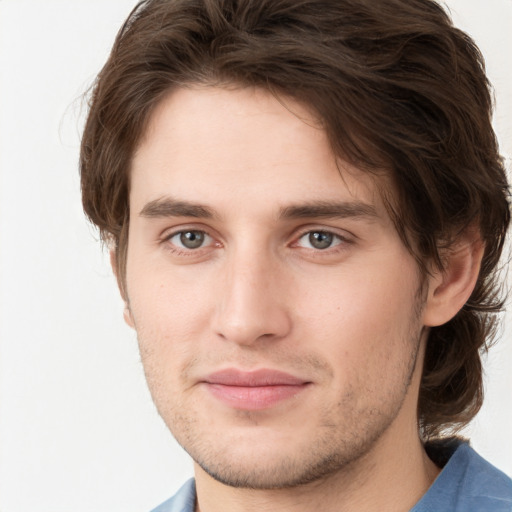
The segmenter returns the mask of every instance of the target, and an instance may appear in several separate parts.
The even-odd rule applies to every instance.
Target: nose
[[[267,340],[277,340],[286,337],[291,329],[291,321],[284,298],[287,294],[285,282],[282,272],[269,256],[251,254],[244,257],[240,254],[226,262],[226,265],[213,322],[213,328],[216,334],[222,338],[240,345],[251,345]]]

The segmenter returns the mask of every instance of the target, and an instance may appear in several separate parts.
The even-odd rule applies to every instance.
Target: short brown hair
[[[430,331],[419,398],[418,413],[422,435],[427,438],[467,424],[482,404],[482,371],[480,355],[492,338],[496,314],[502,306],[496,272],[509,220],[508,185],[491,123],[492,101],[482,56],[472,40],[454,26],[446,12],[433,0],[173,0],[145,0],[136,6],[120,31],[109,58],[93,88],[89,114],[83,136],[80,163],[84,209],[89,218],[116,250],[119,282],[124,291],[126,249],[128,245],[130,162],[154,108],[171,89],[189,84],[233,84],[259,87],[294,98],[316,110],[336,154],[373,173],[385,167],[395,186],[389,208],[404,244],[412,251],[424,273],[432,265],[442,268],[441,250],[471,225],[478,228],[486,249],[476,287],[462,310],[449,322]]]

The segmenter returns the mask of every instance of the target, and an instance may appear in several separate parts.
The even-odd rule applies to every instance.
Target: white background
[[[156,413],[145,386],[134,334],[122,323],[122,304],[95,231],[85,221],[81,209],[77,166],[80,128],[83,120],[81,97],[105,60],[118,28],[132,7],[134,0],[0,0],[0,512],[144,512],[170,496],[192,472],[192,465],[168,433]],[[488,71],[498,93],[495,123],[504,155],[512,156],[512,75],[509,57],[512,46],[512,0],[449,0],[454,20],[474,37],[487,58]],[[487,403],[469,431],[477,450],[512,476],[512,329],[506,326],[501,343],[495,347],[486,366]]]

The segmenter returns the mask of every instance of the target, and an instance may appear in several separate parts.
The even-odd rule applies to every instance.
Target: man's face
[[[158,106],[135,156],[131,176],[129,248],[127,262],[128,321],[136,327],[146,376],[154,401],[168,427],[201,468],[229,485],[274,488],[312,481],[400,443],[404,436],[417,435],[416,406],[423,345],[421,281],[414,259],[404,247],[381,200],[375,182],[343,161],[336,162],[324,133],[307,110],[286,97],[281,102],[261,90],[202,87],[176,90]]]

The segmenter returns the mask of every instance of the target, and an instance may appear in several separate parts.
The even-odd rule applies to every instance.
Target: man
[[[125,321],[136,330],[147,380],[156,406],[170,430],[195,461],[195,479],[156,511],[324,510],[329,511],[512,511],[512,482],[452,434],[474,417],[482,402],[481,350],[491,341],[496,314],[502,306],[496,270],[509,220],[508,186],[490,122],[491,101],[481,55],[469,37],[453,27],[446,13],[432,0],[152,0],[141,2],[127,19],[95,86],[82,144],[81,169],[84,209],[110,246],[112,263],[125,304]]]

